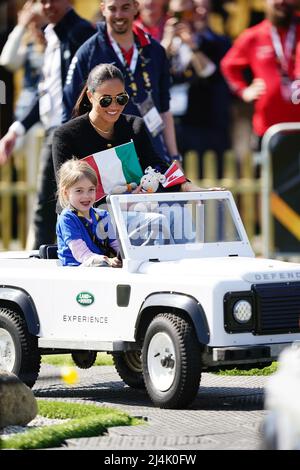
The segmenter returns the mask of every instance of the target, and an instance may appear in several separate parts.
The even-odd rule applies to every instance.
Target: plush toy
[[[111,193],[112,194],[119,194],[130,193],[135,189],[137,188],[137,184],[134,182],[124,185],[118,185],[114,187]]]
[[[145,173],[142,177],[140,181],[141,187],[141,191],[147,193],[152,193],[156,192],[159,186],[159,183],[163,183],[166,181],[166,177],[162,174],[154,169],[150,166],[145,169]]]

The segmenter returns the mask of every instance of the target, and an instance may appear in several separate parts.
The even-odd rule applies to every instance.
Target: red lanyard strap
[[[147,70],[147,64],[148,60],[146,60],[143,54],[143,49],[139,43],[138,39],[134,34],[134,51],[130,66],[127,62],[123,52],[118,43],[110,35],[109,37],[110,43],[119,59],[123,64],[125,72],[128,77],[130,81],[129,87],[131,88],[132,92],[133,99],[137,97],[138,93],[138,89],[137,84],[135,80],[134,74],[137,64],[139,58],[140,58],[141,65],[145,91],[146,90],[150,95],[152,88],[150,76]]]

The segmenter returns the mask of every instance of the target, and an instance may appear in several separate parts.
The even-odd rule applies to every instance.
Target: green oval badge
[[[88,306],[94,303],[94,297],[91,293],[87,292],[82,292],[77,295],[76,300],[80,305],[84,306]]]

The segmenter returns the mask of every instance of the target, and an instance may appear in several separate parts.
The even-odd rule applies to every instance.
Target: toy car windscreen
[[[120,240],[127,250],[131,251],[131,255],[135,258],[137,250],[141,250],[140,255],[153,256],[160,259],[164,258],[164,254],[169,258],[171,250],[176,258],[175,251],[180,253],[193,251],[195,257],[199,251],[214,245],[242,243],[245,235],[238,225],[236,215],[232,209],[230,198],[226,197],[207,197],[209,193],[200,193],[196,198],[194,192],[192,196],[186,193],[184,198],[179,192],[177,198],[161,194],[129,197],[119,196],[118,203],[114,205],[118,212]],[[143,251],[149,248],[149,253]],[[114,201],[115,195],[110,199]],[[203,194],[206,196],[199,197]]]

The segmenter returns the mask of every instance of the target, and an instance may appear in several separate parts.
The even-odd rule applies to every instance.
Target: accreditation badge
[[[162,119],[152,99],[151,94],[149,94],[147,98],[142,102],[136,104],[145,123],[147,128],[153,137],[155,137],[164,129],[164,124]]]

